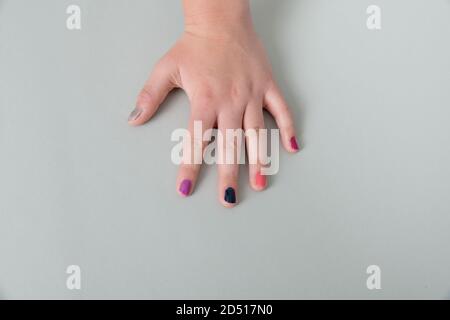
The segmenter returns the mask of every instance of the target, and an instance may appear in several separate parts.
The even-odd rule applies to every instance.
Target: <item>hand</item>
[[[175,88],[182,88],[186,93],[191,104],[191,113],[188,128],[192,135],[194,121],[201,121],[203,131],[217,126],[222,133],[227,129],[264,129],[263,107],[267,109],[274,117],[280,130],[283,145],[290,152],[298,151],[293,120],[288,107],[273,79],[270,65],[263,48],[253,28],[249,12],[245,14],[245,8],[238,17],[224,18],[223,9],[218,17],[212,17],[209,11],[207,19],[199,19],[196,14],[187,17],[185,32],[175,45],[156,65],[149,79],[138,96],[136,109],[131,113],[129,120],[130,125],[142,125],[152,117],[169,92]],[[234,206],[237,201],[238,179],[239,164],[218,164],[219,176],[219,200],[226,207]],[[192,194],[200,169],[200,164],[184,163],[180,165],[176,188],[183,197]],[[262,190],[267,186],[266,176],[261,175],[261,163],[249,164],[250,184],[254,190]],[[247,144],[247,151],[252,148]]]

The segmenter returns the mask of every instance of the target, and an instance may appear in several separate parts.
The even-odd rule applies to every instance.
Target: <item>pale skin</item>
[[[294,123],[290,110],[273,77],[270,64],[263,47],[253,27],[248,0],[184,0],[185,30],[183,35],[161,60],[157,63],[137,99],[136,108],[129,117],[130,125],[142,125],[151,119],[170,91],[175,88],[183,89],[190,101],[191,109],[188,130],[193,131],[193,121],[202,121],[203,130],[217,127],[222,133],[227,129],[260,129],[265,128],[263,113],[264,108],[273,116],[279,128],[283,146],[289,152],[294,153],[298,151]],[[226,207],[232,207],[237,204],[239,164],[218,164],[219,179],[218,184],[218,200]],[[181,163],[179,170],[176,187],[181,196],[190,196],[194,190],[201,164]],[[254,190],[261,191],[267,187],[267,177],[260,174],[261,168],[260,163],[249,164],[249,183]],[[247,144],[247,151],[252,148]]]

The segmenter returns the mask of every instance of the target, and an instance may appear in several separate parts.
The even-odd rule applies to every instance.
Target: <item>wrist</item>
[[[217,36],[224,37],[242,34],[242,32],[253,31],[253,25],[251,17],[250,6],[248,0],[183,0],[185,23],[185,31],[191,33],[198,34],[204,36]]]

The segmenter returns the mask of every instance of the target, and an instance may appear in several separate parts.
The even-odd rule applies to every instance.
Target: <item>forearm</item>
[[[185,27],[186,31],[196,31],[201,30],[205,32],[211,33],[224,32],[222,31],[231,32],[245,28],[252,28],[252,25],[249,0],[183,0],[185,23]]]

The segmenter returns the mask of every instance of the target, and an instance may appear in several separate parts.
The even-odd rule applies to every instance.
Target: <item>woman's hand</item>
[[[136,109],[131,113],[129,120],[130,125],[141,125],[148,121],[154,114],[169,92],[175,88],[181,88],[186,92],[191,104],[191,112],[188,129],[193,134],[194,121],[201,121],[203,131],[216,127],[225,135],[225,129],[265,129],[263,114],[264,107],[273,115],[280,129],[282,142],[285,148],[290,152],[298,151],[293,120],[287,105],[273,79],[270,65],[263,48],[253,28],[248,2],[244,0],[225,0],[221,1],[197,0],[185,0],[186,26],[184,34],[175,45],[156,65],[150,77],[138,97]],[[239,164],[218,164],[219,176],[219,198],[222,204],[228,207],[233,206],[237,201]],[[191,161],[185,161],[180,166],[177,182],[177,189],[181,195],[186,196],[192,194],[200,169],[200,164],[195,164]],[[249,165],[250,185],[257,191],[263,190],[267,185],[266,176],[261,175],[261,165],[259,161]],[[247,150],[252,150],[251,146],[247,145]],[[204,149],[205,143],[200,143]]]

